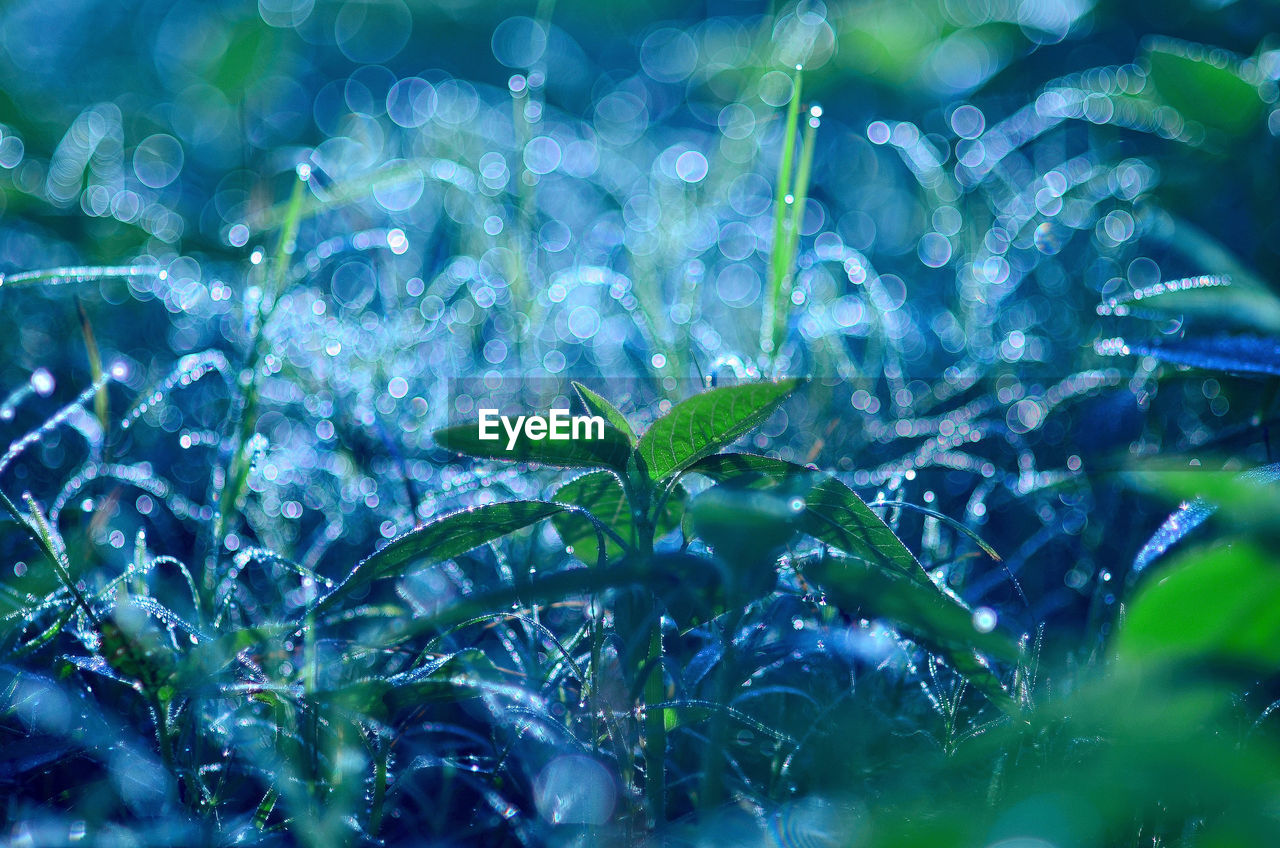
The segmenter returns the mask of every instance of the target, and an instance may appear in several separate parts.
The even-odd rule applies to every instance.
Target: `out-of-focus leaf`
[[[770,558],[797,532],[805,505],[801,499],[783,496],[770,492],[719,485],[700,493],[690,504],[695,528],[700,535],[720,551],[734,550],[742,558]]]
[[[1265,535],[1274,535],[1280,527],[1280,486],[1273,485],[1280,480],[1280,463],[1262,466],[1240,473],[1180,467],[1164,468],[1152,463],[1128,475],[1131,482],[1138,487],[1189,504],[1202,503],[1206,511],[1203,516],[1196,514],[1194,523],[1189,526],[1179,520],[1177,528],[1162,527],[1143,549],[1167,542],[1155,555],[1161,553],[1211,514],[1218,513],[1216,520],[1225,525]],[[1166,531],[1182,530],[1175,537]],[[1179,517],[1176,511],[1170,520]]]
[[[372,678],[353,682],[335,689],[315,693],[313,697],[318,702],[382,721],[387,721],[405,709],[424,704],[456,701],[474,697],[481,691],[511,685],[511,677],[495,666],[482,651],[473,649],[452,654],[430,662],[423,667],[388,678]]]
[[[653,423],[640,439],[637,449],[646,464],[648,473],[653,480],[661,480],[686,468],[704,457],[714,453],[764,422],[803,381],[795,378],[772,383],[767,382],[722,387],[707,391],[674,405],[667,414]]]
[[[1267,674],[1280,669],[1280,569],[1274,557],[1249,542],[1239,541],[1204,551],[1189,552],[1163,571],[1160,578],[1141,587],[1133,600],[1117,639],[1116,649],[1121,661],[1157,665],[1174,662],[1206,662],[1220,668],[1229,665]]]
[[[1234,135],[1244,134],[1259,121],[1263,114],[1264,104],[1255,85],[1242,77],[1235,67],[1235,62],[1224,51],[1165,39],[1152,39],[1145,47],[1145,57],[1149,66],[1149,77],[1160,99],[1180,112],[1185,118]]]
[[[316,606],[317,613],[324,611],[350,592],[377,579],[402,575],[415,566],[450,559],[562,511],[563,506],[539,501],[512,501],[474,507],[445,516],[399,537],[358,564],[349,576]]]
[[[470,422],[437,430],[433,439],[444,449],[474,457],[511,462],[525,462],[555,467],[613,468],[625,472],[631,451],[631,441],[629,436],[611,426],[604,426],[603,439],[582,438],[533,440],[527,437],[522,429],[508,451],[509,437],[499,424],[496,429],[500,437],[494,440],[479,439],[479,422]]]
[[[728,564],[734,604],[744,604],[770,593],[777,582],[776,559],[783,547],[799,530],[805,503],[798,497],[750,488],[737,488],[722,484],[712,487],[696,496],[690,504],[694,527],[699,536],[710,544],[719,558]]]

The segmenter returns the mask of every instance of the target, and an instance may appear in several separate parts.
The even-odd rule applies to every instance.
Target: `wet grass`
[[[5,579],[0,582],[0,769],[6,839],[17,844],[509,845],[1254,846],[1275,841],[1277,616],[1274,477],[1267,432],[1276,414],[1276,298],[1267,282],[1159,195],[1163,157],[1263,156],[1270,65],[1163,39],[1146,42],[1135,62],[1056,79],[992,119],[967,102],[920,117],[819,128],[809,72],[764,70],[735,86],[763,93],[706,131],[645,124],[626,86],[598,97],[595,124],[554,111],[536,67],[491,91],[454,79],[405,78],[402,106],[357,116],[234,208],[223,196],[218,253],[185,256],[156,245],[129,264],[9,271],[0,282],[24,356],[47,356],[0,404],[8,447],[0,459]],[[487,400],[532,413],[563,405],[608,421],[602,441],[486,443],[467,420]],[[844,170],[859,174],[876,206],[845,199]],[[169,329],[162,343],[139,337],[147,319]],[[109,128],[110,109],[84,124]]]

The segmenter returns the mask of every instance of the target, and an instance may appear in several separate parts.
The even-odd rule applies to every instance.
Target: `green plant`
[[[410,560],[441,559],[549,517],[570,549],[595,568],[596,586],[617,586],[638,580],[650,593],[636,623],[647,634],[628,658],[637,714],[643,716],[644,785],[651,825],[665,820],[666,692],[663,670],[663,615],[670,615],[680,627],[718,615],[727,615],[726,633],[732,635],[743,608],[774,589],[778,555],[796,533],[806,533],[841,553],[807,563],[805,571],[841,609],[894,622],[905,632],[942,656],[1004,711],[1017,712],[1018,707],[989,666],[987,655],[1014,664],[1018,651],[1006,637],[990,629],[975,629],[970,609],[930,577],[882,519],[849,488],[832,477],[792,463],[751,454],[718,452],[763,422],[803,381],[793,379],[713,389],[676,404],[637,438],[622,412],[585,386],[575,385],[582,405],[608,422],[603,439],[562,441],[520,439],[509,452],[499,443],[479,439],[477,423],[457,424],[435,433],[440,446],[478,458],[596,469],[559,485],[549,502],[498,503],[433,522],[371,558],[320,605],[332,604],[351,583],[399,572]],[[717,556],[711,561],[658,552],[654,542],[682,526],[709,543]],[[595,696],[602,635],[598,616],[592,624],[591,696]],[[682,483],[688,475],[702,476],[716,484],[691,498]],[[564,573],[531,581],[527,589],[540,598]],[[711,784],[706,794],[717,798],[719,789]],[[715,762],[708,769],[714,785]]]

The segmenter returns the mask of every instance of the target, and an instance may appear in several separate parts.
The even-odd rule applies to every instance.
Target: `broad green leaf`
[[[591,513],[596,519],[633,545],[635,529],[630,506],[618,477],[607,470],[588,473],[566,483],[555,492],[552,500],[581,507]],[[599,560],[599,538],[594,524],[583,515],[565,511],[556,515],[552,521],[561,538],[575,556],[587,565],[595,565]],[[622,555],[623,550],[616,541],[606,536],[606,557],[612,561]]]
[[[789,481],[809,480],[810,484],[802,493],[806,508],[800,520],[800,530],[848,554],[894,569],[920,582],[933,584],[917,560],[881,518],[854,492],[837,479],[786,461],[757,455],[732,453],[706,457],[689,469],[724,484],[750,476],[777,485]]]
[[[1256,86],[1242,77],[1230,59],[1216,57],[1219,52],[1197,45],[1184,45],[1174,41],[1162,39],[1152,42],[1144,53],[1150,68],[1149,77],[1160,99],[1177,110],[1186,118],[1234,135],[1242,134],[1253,128],[1263,115],[1264,105]]]
[[[982,632],[975,627],[972,614],[962,601],[936,585],[927,586],[900,574],[861,560],[832,557],[806,566],[806,577],[821,586],[829,600],[845,611],[860,610],[863,617],[889,620],[908,637],[943,657],[960,673],[1005,712],[1016,712],[1016,704],[983,658],[982,654],[1009,662],[1018,660],[1017,648],[1011,640],[996,631]]]
[[[1121,661],[1153,665],[1181,662],[1213,663],[1215,669],[1228,665],[1268,674],[1280,669],[1280,567],[1275,556],[1250,543],[1243,541],[1185,554],[1161,572],[1159,579],[1142,584],[1127,612],[1115,645]]]
[[[573,386],[586,408],[591,414],[603,417],[609,425],[628,436],[629,440],[634,444],[635,440],[634,432],[624,415],[610,402],[581,383],[574,382]]]
[[[653,423],[640,439],[637,449],[644,461],[651,479],[659,481],[683,470],[700,459],[716,452],[764,422],[803,381],[799,379],[788,379],[773,383],[757,383],[715,388],[674,405],[667,414]]]
[[[1014,703],[977,651],[1008,662],[1017,660],[1017,648],[1007,636],[995,631],[983,633],[975,629],[971,610],[958,597],[936,584],[883,520],[852,491],[839,480],[786,461],[756,455],[731,453],[708,457],[689,469],[724,483],[743,479],[795,489],[795,482],[807,478],[818,481],[804,492],[805,509],[800,519],[800,530],[856,558],[827,560],[806,568],[806,577],[820,585],[841,609],[862,608],[866,617],[883,618],[896,624],[905,634],[938,653],[1001,708],[1010,711]]]
[[[535,440],[527,438],[522,431],[510,449],[507,435],[500,425],[498,440],[480,440],[478,422],[469,422],[438,430],[434,435],[435,442],[444,449],[474,457],[511,462],[525,462],[555,467],[613,468],[625,472],[631,449],[631,440],[626,434],[611,426],[605,425],[602,439],[583,438],[560,440],[543,439]]]
[[[450,559],[562,511],[563,506],[539,501],[512,501],[474,507],[445,516],[399,537],[358,564],[343,582],[317,604],[316,612],[327,610],[339,599],[356,589],[378,579],[403,575],[413,567]]]
[[[600,471],[585,474],[566,483],[557,490],[553,497],[554,501],[583,508],[632,546],[636,544],[634,515],[618,477],[611,472]],[[565,545],[572,547],[575,556],[588,565],[596,565],[599,558],[598,534],[592,522],[581,514],[565,511],[551,518]],[[655,536],[661,536],[674,530],[682,517],[685,493],[682,487],[676,487],[656,523]],[[606,536],[606,553],[608,561],[615,561],[625,553],[615,540]]]

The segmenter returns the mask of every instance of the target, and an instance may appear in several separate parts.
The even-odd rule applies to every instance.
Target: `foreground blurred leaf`
[[[625,471],[631,450],[631,439],[624,433],[611,426],[604,426],[604,439],[533,440],[525,436],[522,428],[511,449],[507,450],[508,434],[498,425],[499,438],[495,440],[480,440],[478,422],[468,422],[436,431],[433,438],[441,448],[473,457],[510,462],[525,462],[561,468],[583,467],[590,468],[607,467]]]
[[[803,381],[799,379],[788,379],[773,383],[759,383],[730,386],[712,389],[674,405],[666,415],[654,422],[639,440],[638,450],[653,481],[661,480],[688,467],[702,458],[714,453],[764,422]]]
[[[388,721],[404,710],[428,703],[449,702],[474,697],[484,690],[491,691],[511,684],[510,675],[503,672],[479,649],[470,649],[438,658],[417,669],[387,678],[372,678],[353,682],[338,688],[315,693],[313,697],[319,702],[381,721]]]
[[[1239,666],[1265,674],[1280,670],[1280,567],[1275,558],[1251,543],[1241,541],[1187,554],[1162,572],[1162,577],[1141,587],[1128,610],[1115,647],[1121,661],[1151,665],[1185,661],[1214,663],[1216,668]]]
[[[734,605],[744,605],[773,591],[777,581],[776,559],[785,545],[799,531],[804,507],[803,501],[791,495],[723,485],[714,486],[695,497],[690,506],[694,527],[699,536],[710,544],[718,557],[730,566],[728,575]]]
[[[1180,112],[1184,118],[1233,134],[1241,134],[1249,130],[1262,116],[1264,107],[1256,86],[1242,78],[1224,52],[1193,44],[1186,44],[1166,39],[1156,39],[1147,44],[1145,52],[1150,78],[1160,99]]]
[[[359,563],[348,577],[316,606],[316,612],[324,611],[350,592],[377,579],[403,575],[412,567],[449,559],[562,511],[563,506],[539,501],[513,501],[479,506],[448,515],[399,537],[374,554]]]

